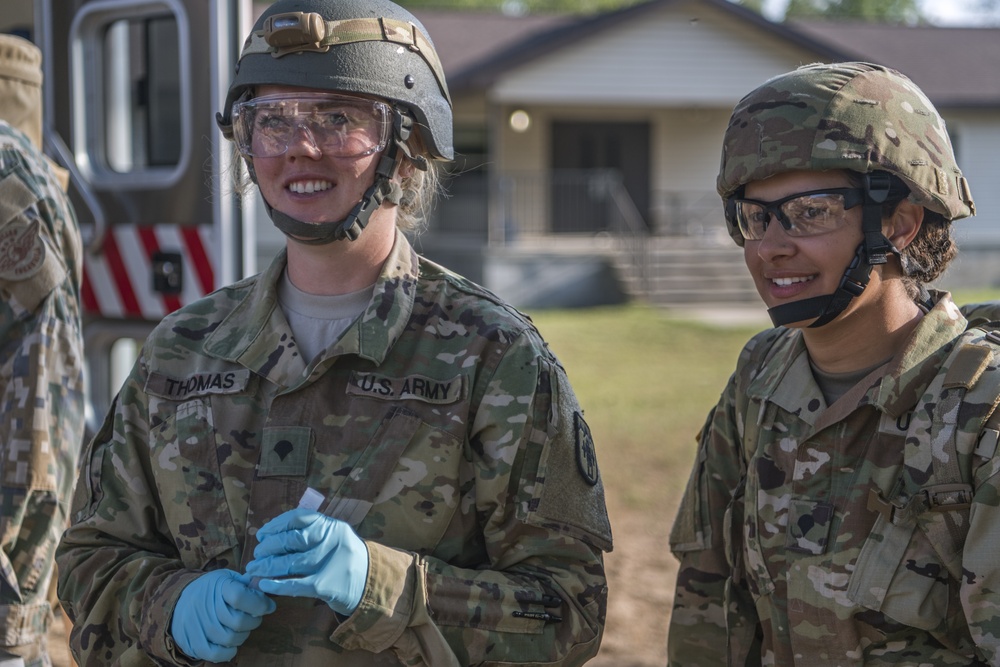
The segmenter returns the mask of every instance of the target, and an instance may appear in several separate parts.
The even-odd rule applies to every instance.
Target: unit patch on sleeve
[[[20,281],[30,278],[40,270],[44,262],[46,254],[46,245],[39,235],[39,220],[34,220],[29,223],[23,223],[16,221],[0,229],[0,279],[11,281]]]
[[[372,373],[354,371],[347,389],[348,394],[393,401],[410,399],[435,404],[450,404],[458,401],[465,396],[465,377],[461,375],[447,380],[440,380],[419,375],[412,375],[401,377],[393,377]]]
[[[579,470],[584,480],[591,486],[596,485],[599,480],[599,472],[597,464],[596,453],[592,435],[588,425],[580,412],[574,412],[574,424],[576,447],[576,459]]]

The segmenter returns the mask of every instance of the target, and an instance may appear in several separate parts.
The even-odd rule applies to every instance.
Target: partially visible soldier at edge
[[[957,253],[950,224],[975,212],[969,187],[957,164],[944,122],[919,88],[899,72],[863,62],[805,66],[765,82],[737,103],[725,134],[718,186],[731,236],[744,250],[745,261],[776,328],[757,334],[743,349],[734,372],[700,434],[695,464],[671,534],[671,548],[680,561],[668,639],[669,666],[747,665],[869,666],[892,665],[1000,665],[1000,458],[997,454],[1000,333],[971,326],[947,293],[929,288]],[[975,325],[992,318],[977,310]]]
[[[68,521],[71,496],[84,436],[83,348],[79,291],[82,255],[80,234],[75,215],[65,194],[68,175],[42,155],[42,75],[40,50],[30,42],[13,35],[0,35],[0,330],[0,564],[0,665],[51,666],[46,635],[54,616],[50,600],[57,542]]]
[[[436,169],[453,155],[451,102],[431,40],[415,17],[389,0],[280,0],[262,13],[244,47],[218,124],[238,149],[275,225],[287,235],[286,246],[266,270],[167,316],[149,337],[81,466],[72,522],[59,546],[60,598],[74,623],[70,645],[80,664],[181,665],[207,663],[354,666],[581,665],[598,653],[608,599],[602,553],[613,545],[592,438],[564,370],[528,319],[482,288],[416,254],[403,232],[412,229],[436,192]]]

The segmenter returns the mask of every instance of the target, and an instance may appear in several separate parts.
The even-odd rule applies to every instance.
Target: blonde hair
[[[424,230],[428,219],[441,192],[441,162],[431,158],[418,133],[413,131],[407,143],[412,154],[424,157],[425,170],[418,169],[410,160],[412,167],[410,174],[402,179],[400,184],[402,191],[398,209],[396,225],[401,231],[415,234]],[[402,156],[403,163],[407,162],[408,158]]]

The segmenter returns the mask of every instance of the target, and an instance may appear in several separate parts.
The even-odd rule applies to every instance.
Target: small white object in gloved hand
[[[296,508],[317,511],[325,498],[322,493],[311,487],[307,487],[300,500]],[[249,586],[255,590],[259,590],[259,583],[260,577],[252,577]]]
[[[311,487],[308,487],[301,497],[297,507],[303,509],[318,511],[320,506],[324,500],[324,496],[319,492]]]

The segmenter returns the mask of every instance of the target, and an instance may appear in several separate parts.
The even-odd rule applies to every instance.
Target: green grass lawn
[[[595,438],[601,472],[609,498],[637,511],[655,511],[674,506],[684,488],[695,449],[695,438],[709,410],[715,403],[735,365],[741,347],[758,328],[723,328],[672,319],[662,310],[636,305],[577,310],[534,312],[530,315],[566,369]]]
[[[721,327],[680,320],[663,310],[635,304],[591,309],[538,311],[530,313],[545,339],[564,365],[595,438],[600,466],[610,503],[638,511],[672,511],[683,489],[695,451],[695,439],[711,407],[715,404],[745,342],[760,326]],[[1000,290],[961,290],[954,295],[959,304],[1000,299]]]
[[[984,288],[982,289],[967,289],[957,290],[953,292],[953,298],[959,305],[984,302],[989,301],[1000,301],[1000,289],[992,288]]]

